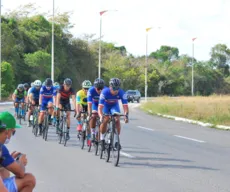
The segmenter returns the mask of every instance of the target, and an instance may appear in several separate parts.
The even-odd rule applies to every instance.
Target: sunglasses
[[[15,129],[12,133],[12,136],[14,136],[16,132],[16,131]]]
[[[84,90],[88,91],[90,89],[88,88],[84,88]]]
[[[104,88],[96,88],[97,91],[100,91]]]
[[[51,88],[51,86],[46,86],[47,89]]]
[[[113,92],[114,91],[118,91],[119,89],[119,87],[112,87]]]

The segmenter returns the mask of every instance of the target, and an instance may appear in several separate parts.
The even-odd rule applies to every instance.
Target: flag
[[[192,41],[196,40],[198,38],[192,38]]]
[[[100,12],[100,16],[101,16],[106,12],[108,11],[106,10]]]
[[[146,32],[148,32],[151,28],[152,30],[151,26],[150,28],[146,28]]]

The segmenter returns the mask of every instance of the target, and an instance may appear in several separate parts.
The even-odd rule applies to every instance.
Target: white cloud
[[[111,11],[102,16],[102,33],[104,36],[104,40],[109,41],[126,46],[128,52],[138,55],[145,54],[145,28],[150,27],[162,26],[161,30],[155,29],[149,30],[149,52],[155,51],[162,45],[166,45],[175,46],[179,48],[181,54],[187,54],[191,55],[192,38],[197,37],[195,44],[195,56],[197,59],[204,60],[209,58],[209,52],[212,46],[218,43],[225,43],[230,46],[230,25],[228,21],[230,17],[230,12],[228,11],[230,4],[230,0],[172,0],[144,0],[140,1],[122,0],[86,0],[82,1],[70,0],[55,0],[55,5],[61,11],[74,11],[70,21],[76,25],[72,31],[75,36],[79,36],[85,33],[94,33],[99,37],[99,22],[100,20],[99,11],[106,10],[118,10],[117,12]],[[40,0],[41,1],[29,0],[2,0],[3,7],[3,11],[8,8],[13,9],[20,4],[35,3],[40,6],[42,11],[52,11],[52,1]]]

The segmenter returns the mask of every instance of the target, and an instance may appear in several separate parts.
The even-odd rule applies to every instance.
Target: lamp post
[[[99,40],[100,38],[99,43],[99,57],[98,72],[98,78],[101,78],[101,42],[102,34],[101,36],[102,30],[102,18],[103,14],[109,11],[118,11],[116,10],[106,10],[99,12],[100,14],[100,36]]]
[[[102,25],[102,16],[104,13],[108,11],[109,10],[103,10],[105,11],[101,11],[100,14],[100,32],[99,47],[99,58],[98,73],[98,78],[101,78],[101,39]]]
[[[198,38],[192,38],[192,78],[191,93],[193,97],[194,95],[194,41]]]
[[[147,101],[147,90],[148,86],[147,79],[147,72],[148,58],[148,31],[152,29],[153,28],[146,28],[146,51],[145,66],[145,101]]]
[[[52,54],[51,65],[51,78],[54,83],[54,14],[55,0],[53,0],[53,8],[52,23],[52,52],[51,56]]]

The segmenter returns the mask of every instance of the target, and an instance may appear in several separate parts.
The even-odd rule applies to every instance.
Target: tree
[[[12,67],[10,63],[4,61],[1,63],[2,77],[2,85],[1,89],[2,93],[2,96],[5,97],[9,96],[9,95],[12,91],[14,88],[14,75]]]

